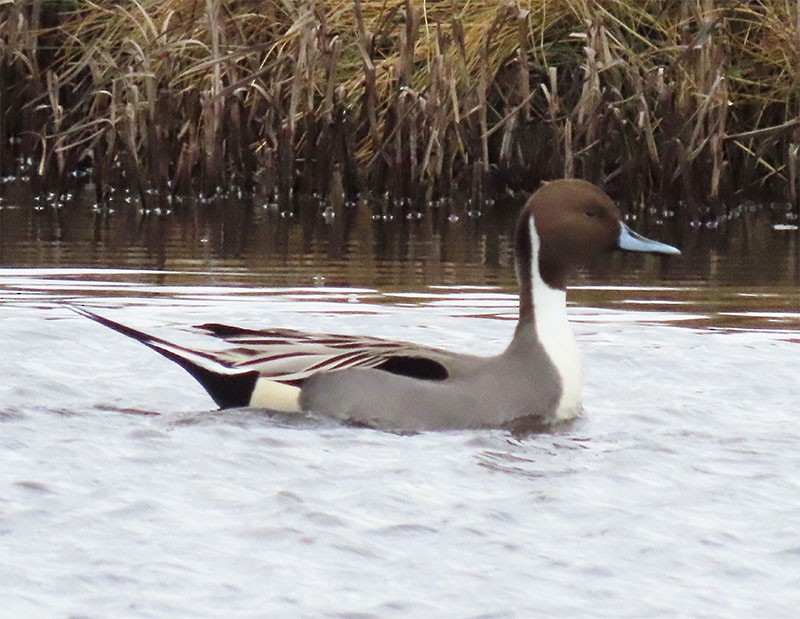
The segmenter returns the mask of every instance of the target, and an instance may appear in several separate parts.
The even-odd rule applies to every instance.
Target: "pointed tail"
[[[81,315],[140,342],[181,366],[200,383],[220,408],[227,408],[248,406],[259,376],[257,371],[242,372],[228,368],[209,354],[184,347],[102,316],[79,306],[69,305],[70,309]]]

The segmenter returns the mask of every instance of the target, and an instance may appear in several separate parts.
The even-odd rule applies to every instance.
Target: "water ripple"
[[[460,289],[437,289],[430,295],[393,297],[371,289],[291,290],[252,294],[188,286],[170,291],[135,285],[138,275],[78,272],[48,281],[49,273],[3,273],[0,297],[0,363],[4,378],[0,391],[0,591],[8,616],[150,616],[491,617],[794,616],[800,601],[800,552],[795,524],[800,518],[800,475],[796,317],[773,325],[738,322],[737,310],[702,311],[697,290],[638,291],[642,298],[675,294],[683,303],[629,312],[608,296],[597,307],[571,306],[587,372],[584,413],[577,421],[548,433],[517,436],[502,431],[395,434],[348,427],[314,416],[274,416],[247,409],[217,412],[204,392],[179,369],[136,343],[107,332],[58,304],[62,300],[106,307],[120,318],[166,334],[222,316],[234,323],[401,337],[471,351],[479,341],[489,353],[500,350],[512,332],[513,296],[497,289],[469,290],[480,311],[468,313]],[[704,323],[677,327],[672,315],[704,315]],[[91,278],[129,278],[119,285],[95,286]]]

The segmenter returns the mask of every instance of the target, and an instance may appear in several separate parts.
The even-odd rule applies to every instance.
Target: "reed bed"
[[[337,204],[364,191],[420,204],[454,193],[476,201],[504,189],[530,190],[546,178],[582,177],[605,186],[635,206],[656,200],[678,202],[689,216],[724,213],[726,206],[749,195],[787,200],[797,208],[800,194],[800,4],[795,0],[640,0],[530,0],[526,2],[372,0],[131,0],[120,2],[9,0],[0,3],[2,144],[11,138],[32,162],[36,177],[63,186],[68,175],[89,161],[100,201],[121,173],[145,196],[256,190],[275,195],[287,208],[296,195],[320,195]]]

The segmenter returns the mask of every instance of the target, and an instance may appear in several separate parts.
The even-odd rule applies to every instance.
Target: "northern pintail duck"
[[[545,184],[529,198],[521,213],[515,232],[516,272],[520,288],[518,324],[508,347],[499,355],[486,357],[455,353],[429,347],[365,337],[308,334],[289,330],[252,330],[214,323],[194,328],[228,345],[222,352],[189,349],[77,307],[80,313],[139,341],[181,365],[205,388],[219,406],[225,408],[245,406],[283,411],[308,411],[324,414],[351,423],[395,430],[417,430],[545,425],[574,417],[580,411],[582,383],[580,355],[566,315],[566,285],[571,272],[616,249],[672,255],[681,253],[675,247],[637,235],[621,219],[619,210],[605,193],[586,181],[561,180]]]

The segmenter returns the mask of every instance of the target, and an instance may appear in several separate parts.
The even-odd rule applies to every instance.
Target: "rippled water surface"
[[[586,365],[585,411],[577,421],[552,433],[520,436],[496,430],[398,435],[348,427],[315,417],[275,417],[254,410],[214,411],[212,401],[180,368],[135,342],[75,314],[67,304],[79,303],[160,335],[188,338],[182,327],[210,321],[378,336],[488,354],[500,351],[515,328],[516,302],[508,248],[508,219],[373,223],[370,209],[354,209],[355,224],[291,221],[266,211],[236,226],[209,211],[143,222],[124,208],[97,225],[88,207],[62,219],[6,194],[0,215],[0,467],[0,615],[12,617],[756,617],[795,617],[800,600],[800,313],[796,231],[775,228],[768,212],[747,214],[724,230],[652,228],[647,232],[687,249],[679,260],[625,256],[580,277],[570,292],[570,313]]]

